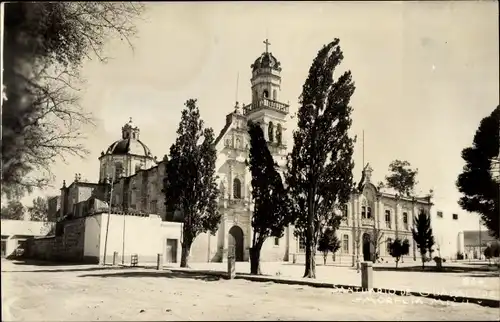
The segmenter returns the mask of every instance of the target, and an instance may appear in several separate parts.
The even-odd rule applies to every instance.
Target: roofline
[[[114,185],[118,184],[121,179],[130,179],[135,176],[136,176],[142,172],[147,172],[154,169],[159,167],[159,166],[166,161],[163,160],[159,162],[155,165],[156,166],[146,169],[141,169],[136,172],[137,173],[132,174],[129,176],[120,177],[119,180],[118,180],[113,183]]]
[[[103,157],[109,155],[127,155],[144,157],[153,158],[155,157],[150,157],[146,155],[141,155],[126,153],[109,153],[110,148],[117,145],[120,142],[127,140],[129,141],[134,140],[141,144],[144,150],[149,152],[151,155],[152,153],[148,146],[139,139],[132,139],[128,138],[130,139],[122,139],[114,141],[107,149],[105,154],[101,155],[98,159],[100,160]]]
[[[126,153],[107,153],[98,157],[98,160],[102,160],[100,159],[106,156],[129,156],[145,158],[149,159],[153,161],[154,161],[154,157],[147,156],[134,154]]]
[[[214,146],[217,146],[218,144],[227,132],[232,123],[231,121],[231,117],[234,112],[232,112],[226,115],[226,123],[222,130],[220,132],[218,136],[214,142]]]
[[[66,189],[68,189],[74,185],[87,186],[99,186],[103,184],[101,183],[86,182],[80,181],[73,181],[71,184],[65,187],[63,187],[59,190]]]

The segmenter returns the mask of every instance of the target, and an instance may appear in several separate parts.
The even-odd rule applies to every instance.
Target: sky
[[[477,218],[460,210],[457,204],[459,194],[454,183],[463,166],[460,151],[470,144],[481,119],[490,114],[499,103],[499,72],[498,7],[496,1],[370,2],[180,2],[148,3],[146,12],[137,23],[138,34],[133,40],[134,50],[118,39],[112,39],[106,43],[104,50],[111,59],[106,65],[94,59],[85,63],[82,72],[87,82],[81,94],[83,108],[95,116],[95,127],[87,127],[85,144],[91,152],[86,159],[68,158],[66,163],[57,161],[53,169],[56,179],[53,188],[37,191],[35,195],[56,195],[64,180],[71,182],[77,172],[90,182],[98,180],[100,153],[121,136],[121,128],[131,117],[141,131],[141,139],[160,160],[174,141],[184,102],[190,98],[197,98],[202,118],[218,134],[224,125],[226,114],[232,112],[236,100],[245,104],[250,102],[250,65],[265,49],[264,40],[268,37],[271,44],[269,49],[282,65],[282,89],[279,100],[290,103],[290,115],[296,112],[302,87],[311,64],[320,47],[338,37],[345,57],[339,70],[351,70],[356,89],[351,101],[353,112],[352,134],[358,136],[355,152],[355,181],[360,179],[363,159],[362,134],[364,130],[364,159],[374,169],[372,181],[384,180],[391,160],[408,160],[418,171],[418,191],[424,194],[433,188],[436,207],[447,212],[461,213],[477,228]],[[286,136],[291,150],[296,119],[288,119]],[[25,198],[28,204],[34,195]]]

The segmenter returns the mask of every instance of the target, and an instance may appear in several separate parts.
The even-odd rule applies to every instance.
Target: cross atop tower
[[[268,53],[268,46],[272,44],[268,41],[267,37],[266,40],[262,42],[266,45],[266,53]]]

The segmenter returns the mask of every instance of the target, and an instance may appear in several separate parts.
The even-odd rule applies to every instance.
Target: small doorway
[[[229,249],[234,249],[235,261],[244,261],[244,237],[243,230],[238,226],[234,226],[229,230],[228,243]]]
[[[166,251],[165,262],[170,263],[177,263],[177,250],[178,240],[176,239],[167,239],[166,242]]]
[[[368,233],[364,233],[362,239],[363,237],[363,260],[366,261],[370,261],[371,259],[371,238],[369,234]]]
[[[1,240],[1,257],[6,257],[7,247],[7,241],[5,240]]]

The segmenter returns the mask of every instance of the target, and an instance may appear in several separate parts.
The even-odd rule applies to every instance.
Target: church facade
[[[248,261],[252,235],[251,219],[253,210],[251,194],[251,176],[246,162],[249,151],[249,137],[246,124],[249,120],[259,123],[262,127],[271,152],[278,165],[284,169],[286,162],[287,145],[284,134],[287,129],[286,119],[290,105],[283,103],[281,96],[281,63],[268,49],[266,40],[266,50],[251,65],[251,102],[240,106],[237,102],[232,112],[226,116],[226,123],[216,140],[217,160],[216,165],[220,195],[218,201],[222,219],[215,235],[201,234],[194,240],[189,260],[196,262],[223,261],[227,256],[228,249],[234,249],[236,261]],[[148,148],[140,139],[140,129],[131,120],[122,127],[121,138],[110,145],[100,156],[99,183],[82,182],[81,175],[77,174],[73,183],[61,188],[60,214],[62,218],[73,218],[89,215],[88,199],[96,198],[111,203],[113,212],[120,212],[125,216],[130,213],[157,215],[164,221],[173,219],[166,214],[164,195],[162,191],[165,163],[156,159]],[[372,169],[367,167],[361,188],[353,193],[337,233],[342,247],[331,259],[339,264],[352,265],[357,257],[361,260],[371,260],[376,253],[381,260],[388,259],[387,241],[396,238],[412,240],[410,227],[420,208],[429,212],[432,205],[430,196],[410,199],[379,191],[371,182]],[[303,243],[293,236],[293,225],[286,228],[283,238],[269,238],[263,247],[261,257],[263,261],[304,261]],[[411,243],[410,255],[416,260],[415,244]],[[375,246],[374,237],[381,236]]]

